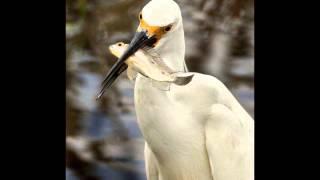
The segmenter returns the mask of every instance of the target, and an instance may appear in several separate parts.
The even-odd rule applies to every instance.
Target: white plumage
[[[149,180],[253,180],[254,169],[253,165],[254,121],[219,79],[204,74],[194,73],[194,77],[189,84],[182,86],[171,84],[169,91],[164,91],[153,86],[151,80],[141,75],[137,77],[134,90],[135,106],[139,125],[146,142],[145,149],[146,173]],[[184,34],[181,13],[177,4],[171,0],[151,0],[142,11],[143,20],[149,25],[161,27],[172,24],[172,29],[159,40],[154,48],[167,65],[177,71],[185,71],[184,57],[185,53],[185,47]],[[138,30],[148,30],[139,26]]]

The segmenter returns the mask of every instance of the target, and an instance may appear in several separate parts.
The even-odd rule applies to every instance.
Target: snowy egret
[[[193,73],[193,78],[188,84],[181,86],[171,83],[170,90],[165,91],[153,86],[151,79],[139,74],[136,79],[134,91],[135,107],[139,126],[146,142],[145,149],[146,172],[148,180],[253,180],[254,172],[254,121],[222,82],[212,76],[197,73]],[[179,6],[172,0],[151,0],[143,9],[139,15],[140,24],[136,34],[127,49],[111,69],[103,83],[101,95],[128,66],[125,62],[129,57],[143,47],[149,47],[158,53],[165,63],[174,71],[183,72],[187,71],[184,58],[185,52],[185,45],[182,18]]]

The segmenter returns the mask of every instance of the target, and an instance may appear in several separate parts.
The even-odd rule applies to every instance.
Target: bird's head
[[[149,38],[153,38],[152,47],[159,49],[165,46],[170,44],[165,43],[171,39],[175,39],[175,32],[182,28],[182,19],[180,9],[178,5],[172,0],[152,0],[143,8],[138,17],[140,22],[139,26],[136,33],[143,33]]]
[[[151,0],[141,11],[138,16],[139,22],[140,22],[135,35],[131,41],[128,48],[113,66],[103,82],[103,87],[99,96],[104,92],[106,88],[110,87],[111,85],[124,69],[123,67],[126,60],[138,50],[147,46],[153,48],[158,51],[160,55],[165,55],[169,48],[171,52],[177,52],[184,55],[184,38],[182,21],[181,12],[179,6],[172,0]],[[180,41],[180,43],[175,43],[175,41]]]

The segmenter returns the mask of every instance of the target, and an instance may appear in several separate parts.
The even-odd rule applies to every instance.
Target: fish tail
[[[185,76],[181,77],[182,76],[177,76],[174,82],[175,84],[180,85],[185,85],[189,83],[189,81],[190,83],[194,75],[193,74],[189,76]]]

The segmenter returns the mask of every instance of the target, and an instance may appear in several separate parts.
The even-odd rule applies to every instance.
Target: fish
[[[134,80],[138,73],[146,77],[158,82],[174,83],[174,84],[182,86],[188,84],[192,79],[194,75],[193,73],[185,72],[177,72],[171,69],[155,51],[151,48],[146,47],[139,50],[134,54],[128,58],[125,62],[128,66],[127,75],[130,80]],[[119,58],[125,51],[129,45],[123,42],[119,42],[109,46],[109,51],[115,56]]]

